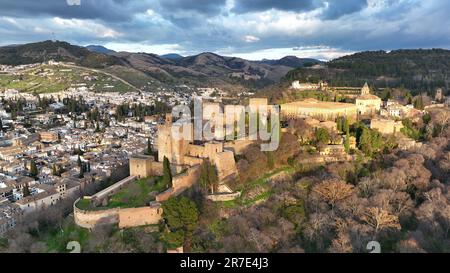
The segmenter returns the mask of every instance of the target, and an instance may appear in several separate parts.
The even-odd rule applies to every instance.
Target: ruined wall
[[[118,217],[119,217],[119,228],[127,228],[141,226],[154,224],[158,224],[162,217],[162,213],[163,211],[159,204],[154,206],[136,208],[120,209]]]
[[[200,168],[199,166],[195,166],[186,170],[186,172],[180,174],[174,177],[172,183],[174,191],[174,194],[177,195],[188,188],[189,188],[195,183],[198,181],[200,173]]]
[[[74,220],[77,225],[84,228],[91,229],[96,226],[103,225],[118,224],[120,228],[127,228],[153,224],[157,224],[162,218],[163,211],[159,204],[155,204],[152,206],[136,208],[125,208],[123,209],[119,208],[100,210],[82,210],[76,207],[77,200],[74,204]]]
[[[100,210],[96,211],[91,211],[78,209],[75,205],[78,200],[74,204],[74,220],[77,225],[84,228],[91,229],[98,225],[107,224],[114,224],[119,222],[118,213],[119,215],[119,209]]]
[[[200,172],[200,165],[195,166],[190,168],[185,171],[185,172],[173,177],[172,184],[173,186],[169,189],[161,193],[156,196],[156,201],[161,202],[165,201],[171,197],[176,196],[180,194],[184,191],[189,188],[197,182],[199,178]]]
[[[241,192],[235,192],[235,193],[217,194],[208,195],[207,194],[206,199],[210,200],[214,202],[223,202],[235,200],[241,196]]]

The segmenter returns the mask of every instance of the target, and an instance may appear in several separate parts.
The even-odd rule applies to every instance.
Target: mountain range
[[[304,66],[306,64],[318,64],[322,62],[312,59],[301,59],[294,56],[289,56],[279,60],[250,61],[241,58],[220,56],[220,55],[208,52],[186,57],[177,54],[159,55],[148,53],[115,52],[102,46],[94,45],[83,47],[59,41],[45,41],[36,43],[0,47],[0,64],[16,65],[42,62],[50,60],[72,62],[85,67],[104,69],[111,73],[126,77],[131,83],[135,74],[140,78],[140,83],[147,81],[158,81],[165,84],[190,84],[198,86],[216,85],[227,86],[236,86],[258,88],[278,82],[286,73],[295,68]]]

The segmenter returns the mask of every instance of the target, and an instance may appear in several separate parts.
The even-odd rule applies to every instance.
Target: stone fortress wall
[[[156,202],[162,202],[167,200],[171,197],[176,196],[180,194],[187,189],[191,187],[198,181],[200,173],[200,165],[195,166],[190,168],[185,171],[185,172],[173,177],[172,184],[171,188],[161,193],[156,196]]]
[[[77,225],[84,228],[91,229],[98,225],[111,224],[118,224],[120,228],[125,228],[141,226],[145,225],[158,224],[162,217],[162,213],[163,211],[159,203],[155,203],[148,207],[132,208],[119,208],[100,210],[85,210],[79,209],[76,205],[79,199],[74,204],[74,220]]]

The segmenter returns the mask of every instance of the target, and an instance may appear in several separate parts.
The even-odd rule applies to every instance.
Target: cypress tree
[[[163,164],[163,183],[168,185],[168,188],[172,187],[172,176],[170,167],[170,163],[167,157],[164,157]]]

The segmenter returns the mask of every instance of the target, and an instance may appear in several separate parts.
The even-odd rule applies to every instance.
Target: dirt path
[[[65,67],[72,68],[81,69],[87,71],[99,73],[109,76],[117,80],[118,80],[127,85],[133,89],[138,92],[139,92],[143,91],[139,89],[130,83],[117,76],[107,72],[101,70],[89,68],[73,65],[61,63],[60,65]]]

